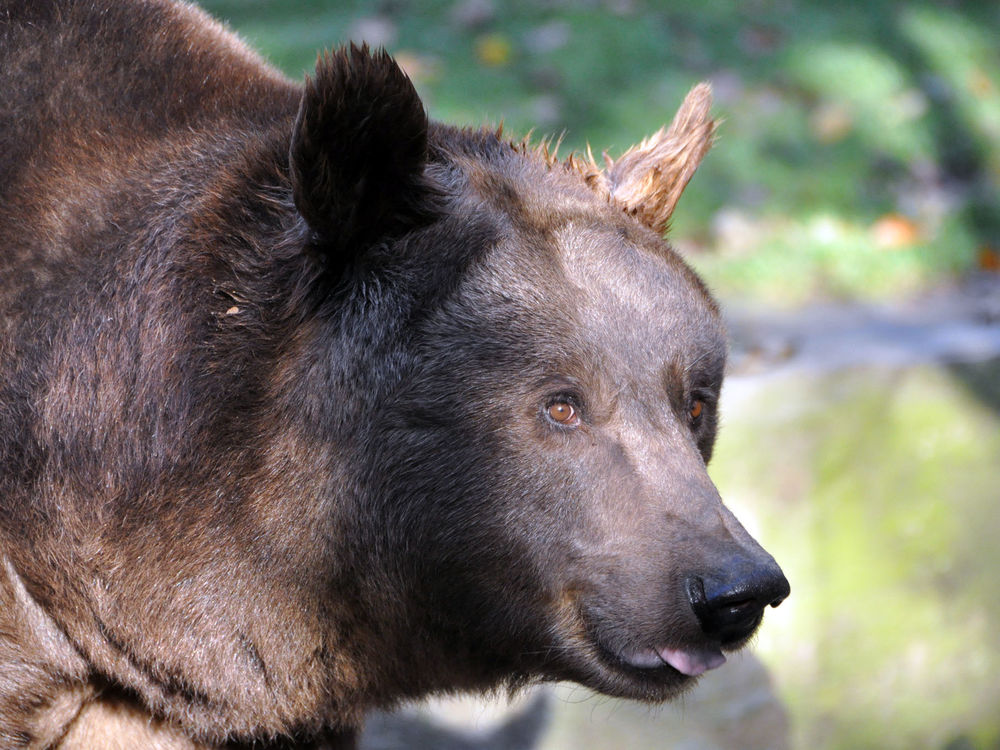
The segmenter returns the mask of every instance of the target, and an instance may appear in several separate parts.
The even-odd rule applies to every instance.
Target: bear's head
[[[781,570],[725,507],[706,470],[715,438],[727,343],[718,307],[698,278],[662,237],[674,206],[713,138],[708,86],[695,87],[669,127],[600,168],[590,157],[559,161],[546,150],[504,141],[498,134],[429,124],[414,87],[386,55],[352,47],[322,60],[304,95],[291,146],[292,186],[312,251],[322,257],[331,290],[328,311],[337,406],[326,415],[353,468],[338,497],[340,531],[350,548],[337,558],[356,580],[356,631],[376,632],[382,674],[401,694],[568,678],[609,694],[652,700],[670,698],[751,638],[767,605],[778,605],[790,591]]]

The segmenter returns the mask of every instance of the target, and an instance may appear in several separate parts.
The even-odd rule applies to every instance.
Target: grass
[[[714,82],[721,127],[718,143],[681,201],[671,237],[721,294],[793,304],[820,297],[875,298],[904,294],[994,261],[1000,244],[1000,52],[1000,5],[979,2],[925,3],[808,3],[803,0],[714,0],[693,4],[679,1],[593,0],[584,3],[487,0],[344,2],[303,0],[292,5],[272,0],[209,0],[203,5],[237,29],[268,58],[295,78],[312,69],[317,50],[363,36],[386,46],[405,64],[435,118],[462,124],[504,121],[510,132],[564,133],[567,150],[587,146],[617,154],[668,120],[689,87],[703,78]]]

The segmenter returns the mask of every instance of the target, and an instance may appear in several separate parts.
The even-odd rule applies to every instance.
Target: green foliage
[[[615,155],[668,121],[688,88],[700,79],[714,81],[721,126],[718,142],[681,202],[672,236],[721,293],[792,304],[819,296],[876,297],[904,293],[973,268],[980,250],[1000,248],[1000,5],[970,1],[944,4],[926,2],[808,3],[803,0],[710,0],[696,4],[674,0],[595,0],[586,3],[516,0],[406,0],[350,1],[205,0],[207,9],[227,20],[267,57],[295,78],[312,69],[317,51],[364,35],[386,45],[408,68],[434,117],[461,124],[504,121],[509,133],[564,134],[563,153],[591,145]],[[719,217],[744,216],[744,232],[733,237]],[[838,227],[835,239],[814,230],[825,223]],[[885,218],[899,231],[885,233]]]
[[[886,298],[895,294],[914,292],[944,278],[956,276],[973,265],[976,257],[976,240],[966,223],[954,216],[948,217],[935,238],[920,241],[902,248],[880,248],[873,241],[870,226],[834,213],[776,218],[765,224],[750,228],[749,249],[697,254],[692,259],[695,265],[712,283],[716,291],[725,296],[741,296],[768,301],[773,304],[799,304],[818,299]]]

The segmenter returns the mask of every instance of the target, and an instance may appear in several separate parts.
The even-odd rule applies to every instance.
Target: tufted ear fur
[[[321,245],[340,252],[357,251],[426,219],[431,209],[433,192],[423,176],[427,155],[427,114],[411,82],[384,50],[370,52],[366,44],[360,48],[353,44],[319,57],[314,78],[307,78],[291,141],[290,154],[291,176],[295,205]]]
[[[688,182],[711,145],[717,122],[708,115],[712,99],[710,85],[702,82],[690,91],[668,128],[661,128],[657,133],[633,147],[615,161],[605,155],[606,169],[599,175],[592,175],[589,180],[594,187],[605,192],[628,212],[659,233],[665,233],[675,206]]]

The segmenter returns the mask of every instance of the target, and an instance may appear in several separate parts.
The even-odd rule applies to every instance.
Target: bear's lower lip
[[[699,639],[678,648],[644,638],[621,623],[593,618],[583,617],[590,647],[580,654],[589,664],[579,672],[573,672],[571,678],[607,695],[653,702],[660,702],[674,698],[692,685],[698,676],[723,664],[727,660],[722,652],[723,644]],[[644,646],[624,645],[636,641],[656,644]]]
[[[640,669],[656,669],[668,665],[680,673],[689,676],[698,676],[725,663],[726,659],[718,645],[699,648],[678,649],[662,646],[661,647],[632,650],[620,653],[622,660],[630,666]]]

